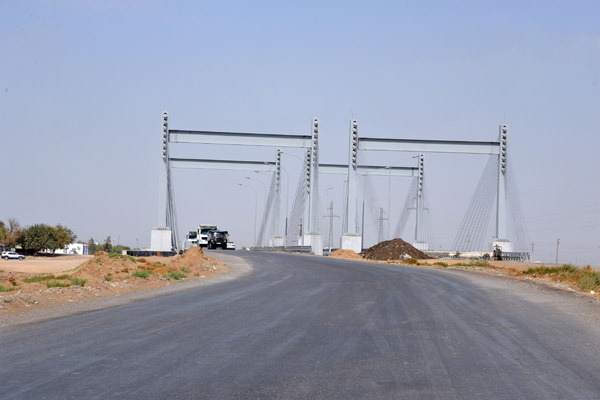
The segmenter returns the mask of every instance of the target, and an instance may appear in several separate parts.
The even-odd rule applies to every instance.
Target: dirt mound
[[[112,276],[117,277],[122,275],[124,276],[134,271],[143,264],[133,257],[129,256],[111,253],[111,255],[103,251],[95,253],[94,257],[77,268],[71,276],[93,280],[100,280],[104,279],[108,276]]]
[[[359,254],[357,253],[352,250],[348,250],[340,249],[333,252],[328,256],[331,257],[337,258],[352,259],[358,259],[362,260],[364,258]]]
[[[173,271],[178,271],[183,269],[189,273],[204,272],[208,270],[216,270],[212,268],[221,264],[203,253],[202,249],[197,246],[188,250],[183,255],[172,257],[151,257],[151,259],[141,258],[136,258],[131,256],[111,253],[111,254],[101,251],[96,253],[92,259],[81,265],[71,276],[93,280],[101,280],[124,279],[129,277],[138,270],[142,270],[151,271],[154,275],[144,279],[157,279],[161,276]]]
[[[432,258],[428,256],[408,243],[399,238],[390,240],[379,243],[360,253],[365,259],[382,260],[397,260],[410,258],[419,259],[428,259]]]
[[[191,247],[181,255],[176,257],[173,257],[168,265],[170,267],[177,269],[184,267],[190,268],[203,266],[208,263],[215,263],[216,261],[211,258],[206,256],[203,251],[200,247]]]

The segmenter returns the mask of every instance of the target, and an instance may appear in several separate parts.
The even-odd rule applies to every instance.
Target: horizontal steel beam
[[[263,146],[309,148],[311,145],[311,135],[294,135],[276,134],[254,133],[226,132],[201,131],[179,130],[169,130],[169,142],[174,143],[192,143],[207,144],[230,145]]]
[[[363,166],[359,165],[357,168],[357,174],[360,175],[383,176],[391,176],[410,177],[418,175],[418,167],[392,167],[370,166]],[[319,173],[328,174],[348,174],[348,166],[341,164],[319,164]]]
[[[171,158],[169,160],[169,166],[172,168],[187,168],[208,169],[231,170],[259,171],[276,172],[276,167],[275,162],[246,161],[230,160],[193,159]]]
[[[358,150],[393,151],[418,152],[458,153],[481,154],[499,154],[500,142],[460,141],[436,140],[404,139],[379,138],[358,138]]]

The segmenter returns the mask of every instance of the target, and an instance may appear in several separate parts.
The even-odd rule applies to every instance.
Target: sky
[[[313,117],[320,119],[320,162],[347,163],[348,121],[358,119],[361,136],[375,137],[496,141],[499,123],[509,125],[509,149],[525,219],[537,261],[554,262],[559,237],[559,263],[600,264],[600,26],[598,1],[368,1],[213,1],[0,1],[0,131],[3,183],[0,192],[0,220],[16,217],[23,226],[40,223],[68,225],[82,240],[107,238],[129,246],[149,247],[151,230],[157,223],[161,113],[168,110],[171,129],[307,134]],[[259,213],[263,204],[268,176],[249,172],[182,170],[172,170],[179,229],[182,233],[202,223],[215,223],[229,231],[239,247],[253,244],[255,194],[239,182],[255,187]],[[426,154],[426,180],[436,248],[450,248],[487,160],[483,155]],[[276,149],[223,146],[172,145],[172,156],[273,161]],[[379,207],[387,209],[389,187],[391,221],[398,218],[410,181],[401,178],[374,180]],[[327,201],[334,201],[334,214],[342,214],[343,177],[322,177],[320,183],[323,216]],[[300,170],[301,149],[287,149],[281,162],[290,177],[284,188],[290,208]],[[410,165],[412,153],[368,152],[362,160],[371,164]],[[376,240],[373,227],[365,241],[370,246]],[[339,219],[333,220],[337,237],[341,229]]]

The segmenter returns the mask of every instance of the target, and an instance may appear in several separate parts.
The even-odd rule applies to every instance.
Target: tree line
[[[92,255],[100,251],[104,251],[108,253],[120,253],[124,250],[130,250],[130,247],[118,244],[113,246],[111,236],[108,236],[105,240],[103,244],[97,243],[93,238],[93,237],[89,239],[88,246],[88,254]]]
[[[0,220],[0,246],[7,248],[11,248],[19,246],[24,249],[37,252],[49,249],[50,250],[61,249],[70,244],[75,242],[77,237],[72,230],[60,224],[53,226],[42,224],[36,224],[23,229],[15,218],[9,218],[7,224]],[[98,243],[91,237],[88,243],[88,254],[92,255],[99,251],[120,253],[124,250],[130,250],[130,247],[118,244],[113,246],[110,235],[105,240],[103,244]]]
[[[15,218],[10,218],[7,224],[0,220],[0,244],[6,248],[15,247],[19,245],[24,249],[36,251],[61,249],[75,241],[77,237],[72,230],[67,227],[60,224],[53,226],[42,224],[35,224],[23,229]]]

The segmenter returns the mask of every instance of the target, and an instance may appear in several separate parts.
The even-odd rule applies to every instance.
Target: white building
[[[64,247],[63,249],[57,249],[53,252],[56,254],[59,254],[88,255],[88,244],[82,243],[72,243]],[[50,252],[52,251],[47,251]]]

